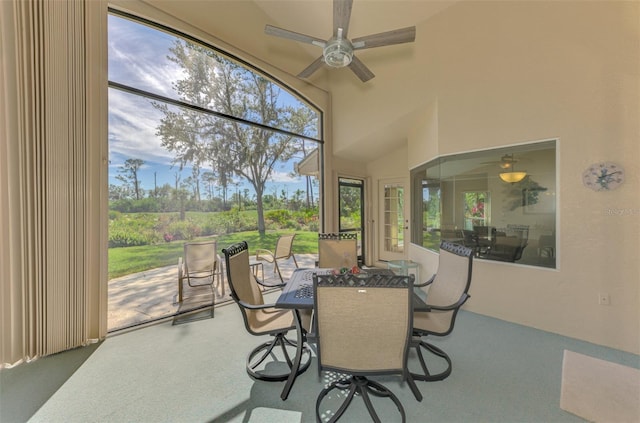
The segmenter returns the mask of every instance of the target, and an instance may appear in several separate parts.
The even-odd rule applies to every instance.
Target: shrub
[[[138,246],[152,244],[157,242],[156,234],[152,232],[139,232],[131,231],[125,228],[109,229],[109,239],[108,244],[109,248]]]
[[[307,225],[308,230],[314,232],[319,232],[319,221],[317,220],[312,220],[314,221],[310,221]]]
[[[167,233],[173,236],[174,240],[182,239],[183,240],[191,240],[200,235],[201,229],[197,226],[190,220],[186,220],[182,221],[175,221],[170,223],[167,228]]]
[[[123,247],[145,245],[153,244],[160,241],[160,235],[156,230],[156,219],[154,215],[142,214],[130,215],[117,215],[117,218],[109,221],[109,239],[108,244],[110,248],[117,247]]]
[[[292,213],[287,210],[279,209],[281,210],[270,210],[265,213],[265,220],[269,220],[276,224],[281,226],[285,226],[292,217]]]

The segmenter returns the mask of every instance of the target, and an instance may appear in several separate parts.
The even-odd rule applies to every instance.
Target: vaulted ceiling
[[[310,63],[321,55],[322,48],[267,35],[263,31],[266,24],[272,25],[326,40],[332,36],[333,20],[333,0],[180,0],[146,0],[146,2],[207,32],[234,46],[242,49],[269,63],[290,73],[296,75]],[[438,1],[410,0],[354,0],[349,29],[349,37],[354,38],[416,25],[424,21],[455,2],[454,0]],[[363,58],[369,57],[384,56],[390,47],[383,47],[359,52]],[[320,77],[314,75],[309,80],[313,82]],[[242,26],[237,23],[246,22]]]
[[[320,47],[268,35],[263,32],[267,24],[323,39],[331,38],[333,27],[333,0],[141,0],[171,15],[264,62],[295,76],[323,53]],[[422,0],[354,0],[349,27],[349,39],[411,26],[418,26],[444,9],[454,4],[457,0],[432,1]],[[381,76],[384,68],[392,64],[400,64],[405,69],[416,68],[414,50],[419,47],[419,27],[416,43],[360,50],[356,54],[376,76],[371,82],[363,83],[348,69],[328,69],[326,65],[308,78],[308,82],[324,90],[335,94],[336,90],[344,91],[345,86],[360,91],[373,90],[381,84],[397,83],[397,77],[387,81]],[[343,150],[334,152],[347,159],[365,162],[378,157],[405,142],[407,123],[413,118],[409,115],[396,117],[387,122],[376,122],[378,127],[371,127],[369,133],[352,126],[344,135],[338,126],[334,126],[334,137],[338,139],[348,138],[349,143],[342,146]],[[339,105],[334,95],[334,112]]]

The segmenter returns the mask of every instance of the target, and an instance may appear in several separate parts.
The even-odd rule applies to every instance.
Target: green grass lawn
[[[151,245],[116,248],[109,248],[108,253],[108,277],[111,279],[133,273],[141,272],[150,269],[172,265],[177,265],[178,258],[183,255],[183,241],[174,241],[166,243]],[[215,236],[218,241],[218,250],[222,255],[222,249],[242,240],[247,241],[251,255],[259,248],[273,250],[279,235],[292,232],[283,231],[269,232],[262,237],[255,231],[235,233]],[[299,231],[294,241],[293,248],[294,253],[317,253],[318,237],[317,232]],[[211,238],[200,238],[193,241],[203,240]]]

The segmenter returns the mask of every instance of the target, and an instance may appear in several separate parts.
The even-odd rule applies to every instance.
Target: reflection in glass
[[[433,250],[438,250],[441,241],[447,241],[471,247],[475,250],[476,258],[556,268],[556,140],[503,148],[440,157],[411,171],[413,193],[412,204],[413,220],[422,220],[413,226],[411,242]],[[499,175],[515,167],[527,175],[518,182],[505,182]]]

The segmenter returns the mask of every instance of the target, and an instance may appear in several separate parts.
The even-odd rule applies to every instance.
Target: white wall
[[[640,4],[636,2],[462,2],[419,25],[415,52],[420,67],[405,70],[401,63],[377,70],[376,88],[364,92],[345,83],[332,90],[333,102],[339,120],[334,127],[336,151],[349,150],[350,137],[342,134],[364,134],[398,116],[413,114],[417,117],[409,132],[408,153],[403,171],[406,177],[410,168],[441,155],[539,140],[558,139],[558,271],[476,260],[468,310],[640,354],[640,188],[639,179],[640,139]],[[628,171],[625,184],[613,192],[594,192],[582,186],[581,173],[589,164],[601,161],[616,161]],[[424,263],[423,276],[435,267],[434,255],[414,245],[408,255]],[[612,305],[604,306],[598,304],[598,293],[609,293]],[[380,177],[381,166],[367,166],[373,179]],[[402,76],[390,83],[387,73]]]

